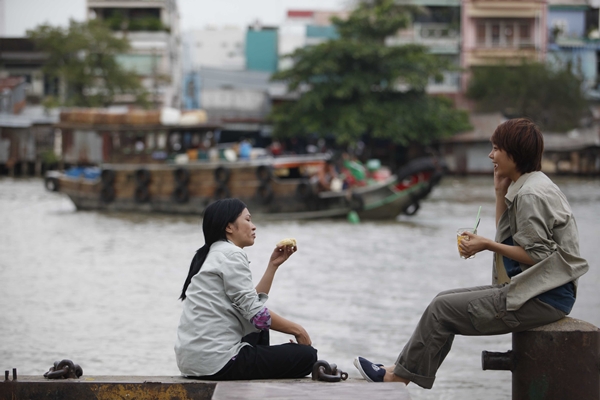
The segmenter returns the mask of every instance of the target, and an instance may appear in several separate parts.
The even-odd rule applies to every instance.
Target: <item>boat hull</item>
[[[361,219],[393,219],[428,194],[432,185],[426,180],[416,180],[410,185],[400,188],[397,178],[393,175],[381,181],[364,186],[340,191],[319,193],[305,176],[323,165],[324,160],[279,159],[230,163],[210,163],[146,165],[107,164],[102,166],[102,173],[94,179],[69,176],[55,172],[46,177],[46,188],[66,194],[79,210],[103,210],[111,212],[138,212],[180,214],[201,214],[210,203],[220,198],[235,197],[245,202],[254,215],[270,219],[312,219],[345,217],[354,210]]]

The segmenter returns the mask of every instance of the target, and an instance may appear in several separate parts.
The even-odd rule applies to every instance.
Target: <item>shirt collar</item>
[[[505,196],[506,200],[507,200],[512,203],[518,192],[524,184],[529,177],[531,176],[532,172],[522,174],[518,179],[517,181],[511,183]]]

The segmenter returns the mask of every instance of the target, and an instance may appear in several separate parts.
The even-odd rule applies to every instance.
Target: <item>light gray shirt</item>
[[[253,283],[246,252],[229,241],[220,241],[213,244],[199,273],[193,277],[186,291],[186,298],[183,302],[183,309],[178,328],[175,349],[176,358],[179,369],[184,376],[200,376],[211,375],[222,369],[247,343],[241,343],[242,337],[257,330],[250,321],[264,306],[268,296],[263,293],[257,294]]]
[[[507,209],[499,220],[495,240],[501,243],[511,235],[515,244],[523,248],[536,264],[530,266],[519,264],[523,272],[511,278],[507,295],[507,311],[517,310],[529,299],[570,282],[574,282],[575,291],[577,287],[577,279],[589,269],[587,261],[580,257],[578,231],[569,203],[563,193],[544,173],[538,171],[524,174],[509,186],[505,199]],[[502,283],[502,257],[494,257],[494,283]]]

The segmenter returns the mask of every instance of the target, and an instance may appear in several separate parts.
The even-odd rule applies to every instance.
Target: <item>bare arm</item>
[[[298,344],[311,345],[312,342],[306,330],[300,325],[284,318],[275,313],[271,310],[269,310],[271,317],[271,329],[280,332],[288,334],[295,336],[296,340]]]
[[[256,287],[256,293],[263,293],[268,294],[270,290],[277,268],[270,263],[269,263],[265,272]]]
[[[509,258],[525,265],[532,265],[536,263],[527,253],[523,248],[517,245],[507,245],[495,242],[494,240],[489,239],[466,232],[465,235],[469,236],[469,240],[462,240],[460,246],[463,253],[469,256],[484,250],[488,250]]]
[[[259,282],[256,287],[256,292],[268,294],[272,285],[273,280],[276,272],[280,265],[288,259],[293,253],[297,251],[297,246],[276,246],[271,256],[267,267],[264,274]]]

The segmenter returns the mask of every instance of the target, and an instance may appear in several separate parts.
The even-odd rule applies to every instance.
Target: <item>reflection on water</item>
[[[0,179],[0,359],[4,369],[17,368],[22,375],[41,375],[57,360],[68,357],[83,367],[85,375],[178,375],[172,348],[181,307],[177,299],[193,253],[203,243],[199,217],[113,214],[94,212],[76,212],[68,198],[44,190],[41,180]],[[300,250],[278,271],[268,304],[270,308],[304,325],[323,359],[333,362],[353,377],[358,377],[351,360],[358,354],[388,364],[393,362],[433,295],[450,288],[490,283],[491,254],[482,253],[470,261],[458,258],[455,239],[456,228],[474,223],[478,207],[482,205],[480,234],[490,237],[494,234],[494,204],[491,178],[447,178],[436,188],[415,217],[399,217],[397,221],[350,224],[345,221],[290,222],[257,222],[257,244],[247,249],[256,282],[260,278],[274,244],[284,237],[296,237]],[[410,384],[409,390],[413,399],[510,399],[511,373],[507,371],[481,371],[481,350],[504,351],[511,347],[510,335],[490,337],[458,337],[430,392]],[[590,260],[591,271],[581,279],[579,297],[571,316],[600,325],[600,300],[595,292],[600,283],[599,256],[594,249],[598,242],[600,186],[599,180],[563,179],[557,181],[572,203],[580,230],[582,255]],[[286,342],[290,337],[273,333],[273,342]]]

